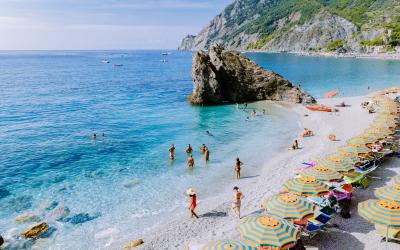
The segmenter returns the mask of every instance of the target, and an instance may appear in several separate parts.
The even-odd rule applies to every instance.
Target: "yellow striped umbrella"
[[[245,219],[244,222],[239,225],[238,229],[241,234],[244,241],[252,245],[264,247],[269,247],[283,249],[287,249],[294,246],[297,242],[300,236],[299,231],[288,221],[273,215],[267,215],[265,216],[252,216]]]
[[[375,191],[375,196],[380,199],[385,200],[392,200],[398,202],[400,202],[400,185],[396,185],[394,186],[387,186],[379,188]]]
[[[342,173],[347,173],[353,171],[354,171],[354,167],[355,163],[349,159],[343,159],[331,156],[329,156],[317,162],[317,165],[326,167],[326,168]]]
[[[314,213],[314,204],[300,197],[288,193],[286,194],[278,194],[266,199],[262,204],[261,207],[267,211],[272,214],[288,220],[297,220],[295,221],[306,219],[313,217]]]
[[[318,181],[314,178],[299,177],[299,178],[290,179],[283,184],[283,188],[288,191],[294,194],[306,197],[311,196],[323,196],[329,193],[330,187],[327,185],[323,183]]]
[[[393,177],[393,182],[396,184],[400,185],[400,175],[396,175],[398,176]]]
[[[400,203],[394,201],[380,200],[367,200],[367,201],[359,203],[358,208],[358,212],[360,216],[369,221],[373,223],[393,228],[400,228]]]
[[[341,158],[348,159],[353,162],[358,162],[360,161],[357,153],[353,153],[339,150],[336,154],[337,156]]]
[[[224,241],[212,241],[208,243],[202,247],[200,247],[200,250],[257,250],[258,248],[239,241],[233,241],[228,240]]]
[[[307,177],[316,179],[322,181],[334,181],[342,179],[343,176],[337,172],[329,169],[322,166],[315,166],[317,167],[310,168],[305,170],[301,172],[301,175]]]
[[[367,143],[371,143],[377,141],[372,137],[366,138],[354,137],[346,141],[347,144],[352,144],[352,143],[356,144],[365,145]]]

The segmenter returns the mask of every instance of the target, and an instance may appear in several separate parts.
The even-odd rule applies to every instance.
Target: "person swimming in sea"
[[[106,135],[103,131],[102,136],[102,137],[106,137]]]
[[[236,179],[239,180],[241,176],[241,167],[243,164],[240,160],[238,156],[236,159],[235,173],[236,171]]]
[[[189,146],[187,146],[185,151],[187,154],[191,154],[193,150],[190,144],[187,145]]]
[[[193,155],[192,157],[191,153],[188,159],[187,164],[189,168],[193,168],[195,163],[194,160]]]
[[[174,160],[174,153],[175,149],[174,144],[171,144],[171,146],[169,150],[170,158],[172,160]]]
[[[256,110],[254,108],[251,114],[254,118],[257,114]]]
[[[208,162],[209,161],[209,157],[210,153],[209,149],[206,147],[205,150],[205,154],[204,152],[205,156],[205,161]]]
[[[246,109],[248,105],[247,103],[244,103],[244,107],[243,110],[247,110]]]
[[[93,133],[92,139],[95,140],[97,139],[97,137],[96,133]]]
[[[264,108],[263,110],[263,114],[265,115],[266,114],[266,110]]]
[[[250,117],[246,117],[246,120],[244,121],[249,121],[250,119]]]
[[[213,134],[207,130],[206,133],[207,135],[212,136],[213,136]]]

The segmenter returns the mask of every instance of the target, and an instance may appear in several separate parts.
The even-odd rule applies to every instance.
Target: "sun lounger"
[[[386,240],[386,235],[388,239],[390,242],[390,240],[400,242],[400,229],[395,229],[389,228],[389,230],[388,230],[385,228],[377,228],[375,232],[376,232],[376,234],[382,237],[382,240]]]

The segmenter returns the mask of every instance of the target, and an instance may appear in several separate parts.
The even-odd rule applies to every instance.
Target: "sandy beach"
[[[284,181],[295,176],[294,172],[297,168],[302,167],[301,163],[310,160],[322,158],[326,154],[334,152],[338,146],[345,144],[346,140],[361,132],[369,126],[374,118],[374,114],[370,114],[360,107],[360,103],[368,97],[342,97],[333,99],[319,99],[319,103],[332,106],[344,100],[348,106],[340,109],[339,113],[309,112],[303,106],[297,105],[282,104],[300,115],[300,120],[301,126],[314,130],[315,136],[302,139],[298,138],[301,149],[294,151],[283,149],[279,155],[271,155],[271,159],[262,166],[262,173],[258,176],[254,176],[244,170],[242,179],[236,182],[245,196],[242,205],[242,217],[255,213],[263,213],[260,207],[261,201],[265,198],[281,191],[281,186]],[[167,223],[153,229],[151,234],[143,235],[135,238],[143,238],[145,243],[137,249],[181,249],[188,244],[194,245],[203,243],[210,240],[227,239],[241,239],[236,228],[240,222],[231,212],[232,187],[228,187],[214,198],[205,200],[201,200],[201,187],[195,187],[199,192],[198,197],[200,201],[197,210],[200,219],[190,219],[186,216],[178,216]],[[356,210],[356,203],[374,197],[373,192],[375,188],[386,185],[394,175],[400,173],[400,168],[395,167],[400,163],[398,159],[390,158],[376,171],[371,175],[375,178],[370,179],[370,187],[365,190],[356,190],[350,219],[343,219],[339,216],[335,216],[332,223],[336,223],[339,227],[326,232],[322,232],[311,240],[305,242],[307,249],[382,249],[386,246],[374,232],[375,226],[359,217]],[[328,140],[328,134],[335,134],[338,140],[333,142]],[[399,244],[389,243],[387,249],[399,249]],[[268,106],[268,102],[259,102],[260,106]],[[293,140],[297,135],[293,134]]]

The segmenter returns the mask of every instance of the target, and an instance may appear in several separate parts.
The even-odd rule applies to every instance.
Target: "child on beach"
[[[172,161],[174,158],[174,151],[175,149],[174,144],[172,144],[169,150],[170,158]]]
[[[238,218],[239,219],[240,219],[240,215],[241,203],[242,198],[244,197],[242,192],[241,192],[237,186],[236,185],[233,189],[234,193],[234,200],[232,204],[232,209]]]
[[[194,159],[192,155],[190,155],[188,159],[188,162],[187,163],[189,168],[193,168],[194,166]]]
[[[241,173],[240,175],[241,167],[243,164],[240,160],[238,156],[236,159],[235,173],[236,171],[236,179],[239,180],[241,175]]]
[[[187,190],[187,194],[189,195],[189,206],[190,214],[191,218],[196,217],[194,218],[199,218],[195,212],[195,209],[197,205],[196,197],[196,193],[193,188],[191,188]]]

